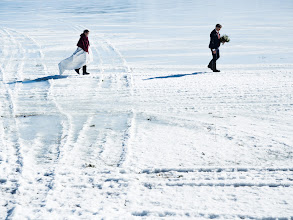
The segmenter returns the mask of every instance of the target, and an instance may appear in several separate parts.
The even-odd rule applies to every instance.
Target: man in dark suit
[[[209,47],[211,50],[213,58],[210,62],[208,66],[213,72],[220,72],[220,70],[217,70],[216,65],[216,60],[219,59],[220,55],[219,51],[220,43],[220,34],[219,32],[223,25],[217,24],[215,28],[210,34],[210,40]]]

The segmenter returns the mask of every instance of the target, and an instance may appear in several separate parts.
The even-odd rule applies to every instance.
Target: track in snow
[[[4,132],[3,137],[6,138],[10,137],[9,133],[13,134],[15,152],[12,151],[12,147],[7,146],[7,152],[3,152],[8,156],[13,153],[19,158],[17,160],[19,165],[18,172],[20,173],[17,179],[13,181],[17,187],[6,187],[11,189],[14,197],[6,202],[7,210],[0,213],[7,214],[7,218],[11,215],[16,217],[22,214],[23,210],[36,210],[41,209],[46,200],[47,192],[52,188],[51,184],[54,177],[54,164],[58,161],[60,144],[63,135],[62,132],[61,118],[52,98],[49,93],[50,87],[50,82],[46,82],[26,84],[12,82],[35,77],[37,72],[40,76],[47,75],[46,66],[43,61],[43,56],[41,48],[34,39],[20,32],[10,29],[3,29],[2,35],[11,45],[9,49],[3,48],[3,53],[8,53],[9,59],[4,62],[6,66],[2,67],[2,76],[3,80],[1,88],[6,88],[6,99],[1,103],[7,103],[2,110],[3,114]],[[7,158],[6,162],[11,165],[13,158]],[[12,169],[11,173],[6,173],[7,178],[14,173]],[[31,200],[30,195],[39,195]],[[51,114],[45,114],[48,109]],[[7,185],[12,181],[8,179]],[[4,125],[9,122],[9,126]],[[14,50],[11,46],[16,47]]]
[[[12,46],[8,48],[6,43],[1,45],[1,115],[1,140],[0,159],[1,169],[0,178],[3,200],[0,207],[0,218],[10,217],[49,218],[68,216],[74,218],[103,218],[109,215],[131,219],[137,217],[148,218],[242,218],[289,217],[292,210],[292,168],[289,164],[292,160],[290,133],[292,129],[289,119],[292,102],[291,65],[254,65],[224,66],[226,70],[218,74],[202,71],[203,66],[192,66],[150,65],[131,68],[122,54],[116,47],[114,41],[101,34],[93,34],[90,38],[95,60],[89,67],[90,76],[77,76],[73,71],[62,77],[56,77],[58,54],[63,47],[48,40],[53,39],[58,31],[67,31],[65,26],[79,34],[85,28],[60,20],[42,34],[44,49],[31,37],[22,32],[6,28],[1,31],[1,37]],[[152,56],[156,59],[162,56],[170,60],[179,58],[178,53],[168,56],[169,48],[178,38],[165,44],[161,54],[152,54],[152,40],[145,38],[136,41],[148,41],[145,59]],[[57,51],[48,61],[45,56],[51,51]],[[129,42],[128,49],[136,48],[135,42]],[[158,29],[166,30],[166,27],[154,26]],[[142,43],[138,48],[146,49]],[[184,36],[179,43],[186,41]]]
[[[49,77],[42,82],[42,76],[49,74],[44,60],[44,55],[40,46],[33,38],[23,33],[10,29],[3,29],[2,38],[17,49],[9,50],[3,45],[2,53],[6,54],[1,70],[2,84],[5,89],[1,94],[3,99],[1,112],[3,132],[1,142],[6,143],[6,147],[1,150],[1,159],[6,165],[0,167],[4,170],[1,185],[6,186],[11,198],[4,203],[5,208],[2,213],[16,217],[22,215],[24,209],[37,215],[29,217],[40,218],[40,208],[45,207],[49,210],[53,202],[63,190],[57,187],[64,181],[74,185],[71,172],[67,173],[72,167],[83,168],[89,163],[101,166],[120,167],[126,159],[129,133],[133,118],[133,111],[114,112],[106,108],[100,108],[99,101],[101,93],[109,93],[108,99],[104,102],[115,102],[117,98],[115,94],[117,90],[125,94],[125,98],[131,94],[131,85],[129,71],[121,55],[107,41],[101,42],[94,51],[95,55],[100,58],[100,77],[78,77],[68,78],[69,84],[75,81],[81,80],[88,85],[88,91],[78,90],[72,101],[63,91],[64,82],[59,83]],[[83,155],[87,159],[82,162],[78,159]],[[8,142],[12,145],[15,151],[9,150]],[[34,200],[30,200],[30,195],[38,195]],[[75,105],[76,96],[79,100],[79,106]],[[15,160],[15,167],[11,166],[12,160]],[[70,105],[63,105],[72,102],[75,108]],[[88,162],[89,154],[93,160]],[[36,71],[41,77],[36,77]],[[6,194],[3,198],[10,198]],[[50,109],[50,114],[45,113]],[[7,179],[11,174],[11,180]]]
[[[71,201],[75,201],[77,206],[88,207],[89,210],[95,208],[94,204],[88,204],[89,201],[84,201],[83,194],[85,193],[95,201],[98,197],[104,198],[109,196],[103,192],[99,192],[100,188],[112,182],[112,172],[118,167],[123,167],[124,163],[127,159],[129,140],[135,116],[134,112],[129,108],[131,101],[132,88],[131,81],[131,73],[125,61],[119,52],[107,40],[98,40],[91,43],[94,56],[97,59],[90,68],[91,76],[87,77],[79,76],[67,77],[66,82],[57,80],[51,80],[50,96],[51,94],[62,115],[67,119],[64,127],[66,135],[66,139],[62,142],[60,152],[60,157],[55,169],[54,180],[45,207],[48,212],[61,213],[69,213],[72,208],[72,204],[65,204],[63,199],[59,200],[60,195],[66,195]],[[116,103],[122,102],[121,95],[129,103],[125,109],[119,110],[113,110],[112,103]],[[120,193],[118,188],[109,187],[109,190],[114,191],[109,193],[114,194],[118,197],[126,195]],[[85,188],[88,184],[94,185],[92,191]],[[91,215],[91,211],[84,211],[83,216]],[[88,166],[95,166],[96,168],[91,170]],[[80,187],[85,189],[80,191]],[[95,66],[96,62],[100,65]]]

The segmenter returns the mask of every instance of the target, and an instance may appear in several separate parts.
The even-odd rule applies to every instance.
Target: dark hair
[[[217,29],[218,28],[222,28],[222,25],[220,24],[216,24]]]
[[[87,29],[83,31],[84,35],[86,33],[89,33],[89,29],[88,31]]]

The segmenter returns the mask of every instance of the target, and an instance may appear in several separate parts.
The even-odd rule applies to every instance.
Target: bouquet
[[[230,38],[226,35],[224,35],[220,37],[220,42],[223,43],[231,41],[230,40]]]

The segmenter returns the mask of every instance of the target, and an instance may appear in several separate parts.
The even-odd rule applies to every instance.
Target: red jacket
[[[79,42],[78,40],[77,46],[81,48],[85,51],[88,52],[88,51],[90,44],[88,39],[89,38],[84,35],[86,34],[81,34],[80,37]]]

